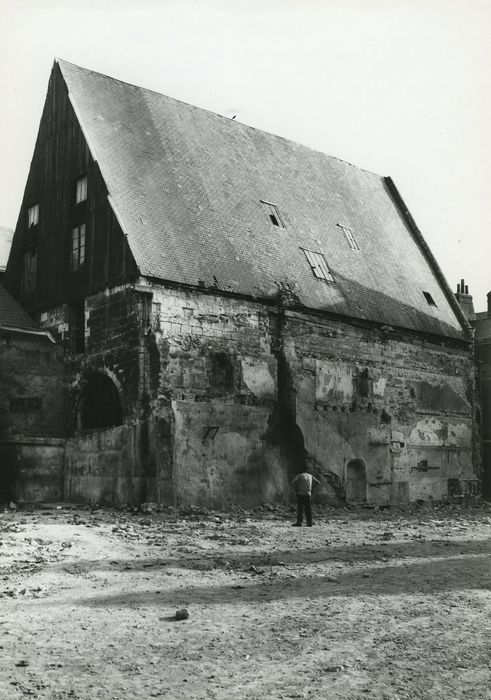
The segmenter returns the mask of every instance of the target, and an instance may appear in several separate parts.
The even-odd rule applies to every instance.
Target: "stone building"
[[[55,62],[7,269],[7,288],[65,348],[67,417],[62,496],[67,499],[125,503],[157,500],[168,503],[252,504],[286,498],[291,474],[306,461],[321,481],[318,499],[381,503],[447,497],[449,481],[475,479],[480,469],[478,452],[472,449],[478,407],[470,327],[392,180],[243,124],[59,60]]]
[[[64,370],[63,357],[52,336],[36,324],[0,284],[0,501],[24,499],[28,501],[49,500],[61,500],[63,491],[63,462],[65,427]]]
[[[491,292],[488,293],[488,306],[486,311],[474,313],[474,306],[472,297],[463,279],[455,295],[465,313],[467,308],[469,321],[474,329],[474,341],[475,355],[478,365],[482,423],[482,435],[483,491],[486,498],[491,498]]]

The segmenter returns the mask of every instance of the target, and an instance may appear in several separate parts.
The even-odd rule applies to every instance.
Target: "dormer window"
[[[351,249],[359,251],[360,249],[358,244],[354,236],[353,232],[351,228],[342,224],[336,224],[341,228],[348,243]]]
[[[27,227],[30,228],[37,225],[39,221],[39,204],[37,203],[27,209]]]
[[[83,176],[78,178],[75,185],[75,204],[79,204],[87,199],[87,176]]]
[[[286,228],[277,206],[271,203],[261,200],[261,204],[262,203],[268,215],[270,221],[273,225],[282,228]]]
[[[428,304],[428,305],[432,306],[437,307],[437,305],[432,296],[429,292],[423,291],[423,294]]]
[[[306,249],[303,249],[305,255],[312,269],[312,271],[317,278],[323,280],[327,282],[335,282],[330,272],[323,254],[317,252],[313,252]]]

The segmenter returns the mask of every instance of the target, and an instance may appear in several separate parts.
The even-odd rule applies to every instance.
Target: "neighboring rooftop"
[[[0,272],[4,272],[6,268],[7,264],[13,237],[14,231],[8,228],[0,226]]]
[[[224,290],[254,297],[274,299],[283,288],[304,307],[462,339],[465,321],[440,271],[388,179],[306,147],[221,116],[60,60],[59,68],[93,157],[97,160],[109,192],[110,201],[142,275],[176,283]]]
[[[27,313],[11,295],[7,291],[4,287],[0,285],[0,328],[5,327],[12,329],[16,329],[34,331],[40,331],[39,326],[30,317]]]

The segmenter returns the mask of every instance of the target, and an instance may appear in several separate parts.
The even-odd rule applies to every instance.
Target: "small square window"
[[[261,200],[261,204],[262,203],[267,213],[271,223],[275,226],[282,228],[286,228],[277,206],[271,203]]]
[[[437,305],[432,296],[429,292],[423,291],[423,294],[428,304],[428,305],[437,307]]]
[[[87,199],[87,176],[84,176],[76,180],[75,197],[75,204],[79,204]]]
[[[327,282],[335,282],[330,272],[323,254],[322,253],[314,252],[304,249],[303,250],[305,255],[310,265],[315,276],[319,279],[321,279]]]
[[[39,204],[37,203],[27,209],[27,223],[28,229],[38,224],[39,220]]]
[[[349,227],[341,224],[337,224],[342,230],[352,250],[360,250],[359,246],[354,236],[352,229]]]

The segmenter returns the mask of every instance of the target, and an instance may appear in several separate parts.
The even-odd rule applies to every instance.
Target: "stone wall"
[[[473,416],[477,403],[475,366],[469,351],[443,345],[429,339],[401,335],[392,330],[369,329],[286,312],[282,327],[282,350],[288,363],[296,395],[296,419],[304,437],[306,449],[319,473],[325,477],[320,493],[329,499],[335,486],[349,499],[381,503],[433,498],[446,498],[449,478],[475,478],[479,467],[472,450]],[[367,490],[353,487],[354,474],[360,480],[365,474]]]
[[[63,460],[63,450],[61,437],[65,434],[65,415],[64,368],[60,348],[53,344],[46,336],[20,332],[1,331],[0,343],[0,501],[21,499],[31,501],[60,499],[62,490]]]
[[[419,499],[448,497],[448,479],[475,479],[480,463],[472,448],[476,402],[475,369],[469,350],[462,344],[446,345],[443,340],[332,319],[286,309],[279,303],[270,305],[223,296],[208,289],[201,292],[146,284],[106,291],[85,299],[85,353],[67,356],[73,435],[68,439],[65,463],[65,496],[70,499],[120,503],[158,500],[169,504],[248,505],[291,498],[287,480],[306,462],[322,482],[314,497],[320,501],[364,501],[381,504]],[[123,425],[86,432],[79,419],[81,397],[93,373],[105,374],[115,385],[122,403]],[[50,317],[63,319],[59,310]]]

